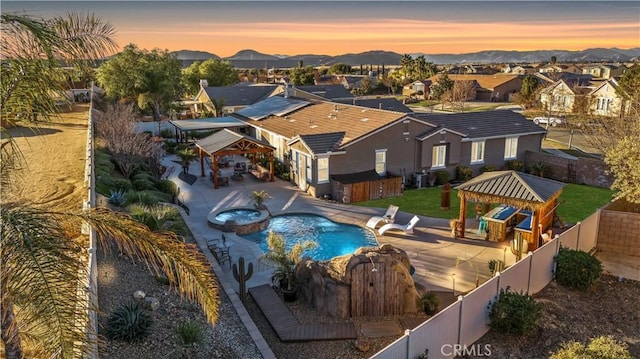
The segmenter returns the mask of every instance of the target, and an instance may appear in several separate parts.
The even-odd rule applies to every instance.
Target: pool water
[[[245,224],[256,220],[260,217],[261,213],[260,211],[248,209],[235,209],[221,212],[215,216],[215,219],[223,223],[228,220],[235,220],[239,224]]]
[[[307,240],[318,242],[318,247],[307,250],[302,254],[317,260],[328,260],[334,257],[353,253],[360,247],[378,246],[374,233],[364,228],[353,225],[334,222],[324,217],[310,214],[293,214],[272,217],[268,226],[265,230],[247,235],[243,237],[257,243],[264,252],[268,251],[266,239],[270,230],[283,235],[287,244],[287,249],[291,248],[295,243]]]

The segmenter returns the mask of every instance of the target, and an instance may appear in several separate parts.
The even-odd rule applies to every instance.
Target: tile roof
[[[456,187],[456,189],[474,193],[491,195],[531,202],[535,202],[544,203],[565,186],[567,184],[564,183],[515,171],[494,171],[492,172],[486,172]]]
[[[489,89],[493,89],[496,87],[518,78],[521,75],[506,74],[502,74],[498,73],[493,75],[479,74],[446,74],[450,79],[454,81],[470,80],[471,81],[475,80],[482,88]],[[433,76],[429,78],[435,84],[442,75],[438,74]]]
[[[325,153],[336,150],[338,146],[341,142],[344,137],[345,132],[336,132],[332,133],[309,135],[301,135],[300,138],[306,145],[314,154],[320,154]]]
[[[224,106],[247,106],[257,102],[267,97],[275,91],[279,87],[275,85],[266,85],[264,86],[233,86],[211,87],[204,87],[204,90],[210,99],[214,99],[217,101],[224,100]]]
[[[335,101],[337,102],[371,108],[378,109],[407,113],[413,113],[412,109],[406,106],[401,102],[394,98],[367,99],[355,99],[348,100],[350,99],[339,100]]]
[[[330,100],[342,98],[352,98],[353,96],[344,86],[337,84],[339,85],[304,85],[296,86],[296,90],[301,90]]]
[[[296,136],[324,134],[339,132],[346,133],[340,144],[342,146],[353,140],[370,133],[381,127],[407,116],[403,113],[328,102],[320,102],[302,108],[283,117],[277,116],[271,116],[263,120],[249,122],[255,126],[279,134],[290,139]]]
[[[496,110],[490,111],[447,114],[415,113],[410,116],[430,123],[463,134],[465,138],[471,139],[478,138],[500,137],[518,134],[526,134],[545,133],[546,131],[521,115],[509,110]],[[418,135],[418,138],[424,138],[433,133],[437,129],[431,129],[426,132]]]

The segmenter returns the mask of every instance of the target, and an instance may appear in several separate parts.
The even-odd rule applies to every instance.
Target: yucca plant
[[[202,342],[203,336],[203,330],[202,326],[198,323],[194,321],[185,321],[176,327],[176,332],[178,336],[178,340],[181,345],[185,345],[198,344]]]
[[[114,205],[117,206],[123,206],[127,201],[125,193],[123,190],[110,190],[110,195],[108,201],[109,203]]]
[[[152,323],[152,319],[143,306],[137,302],[132,303],[128,303],[117,308],[110,316],[107,322],[106,331],[107,336],[112,339],[129,341],[130,342],[138,340],[147,335]]]

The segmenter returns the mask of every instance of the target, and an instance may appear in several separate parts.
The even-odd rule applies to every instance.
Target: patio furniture
[[[382,221],[386,224],[390,224],[394,223],[396,215],[400,207],[394,205],[390,205],[383,216],[374,216],[369,219],[366,225],[369,228],[375,229]]]
[[[381,227],[378,231],[379,235],[383,235],[386,231],[393,230],[397,230],[402,231],[406,234],[413,234],[413,229],[419,221],[420,219],[416,214],[406,225],[402,225],[393,223],[386,224]]]

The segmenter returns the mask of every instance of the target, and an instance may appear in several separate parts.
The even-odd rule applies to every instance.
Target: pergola
[[[211,158],[212,165],[214,189],[219,189],[218,176],[219,162],[221,157],[226,155],[245,154],[253,154],[251,163],[255,164],[257,154],[267,154],[269,158],[269,180],[274,182],[274,160],[273,155],[274,147],[253,137],[241,134],[228,129],[224,129],[196,142],[200,161],[201,171],[201,176],[205,177],[204,162],[205,155]]]
[[[460,201],[459,223],[462,227],[458,236],[464,238],[467,201],[471,201],[485,204],[485,213],[490,203],[500,203],[531,211],[530,226],[531,234],[528,239],[530,251],[538,248],[538,239],[542,232],[552,226],[554,214],[558,204],[557,200],[565,183],[547,179],[515,171],[495,171],[484,173],[456,187]]]
[[[221,129],[225,128],[244,127],[248,127],[247,124],[233,117],[227,116],[223,117],[219,117],[187,120],[172,120],[168,122],[175,127],[175,134],[177,139],[186,139],[185,133],[193,131],[201,131]]]

